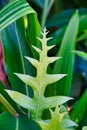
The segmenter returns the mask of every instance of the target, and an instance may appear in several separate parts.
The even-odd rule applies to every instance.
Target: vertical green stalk
[[[45,0],[44,7],[41,20],[41,28],[44,28],[46,21],[48,15],[53,4],[54,0],[50,0],[50,3],[49,0]]]
[[[49,14],[51,8],[54,2],[54,0],[50,0],[49,5],[47,9],[47,14]]]
[[[16,118],[16,130],[19,130],[19,118]]]
[[[16,26],[16,22],[15,25],[15,31],[17,38],[19,47],[21,59],[23,69],[23,73],[26,74],[24,62],[24,58],[23,57],[21,45],[20,40],[18,34],[17,27]],[[28,86],[26,85],[25,84],[26,88],[25,87],[26,91],[26,95],[29,96],[28,90]],[[30,118],[30,112],[28,110],[28,115]]]

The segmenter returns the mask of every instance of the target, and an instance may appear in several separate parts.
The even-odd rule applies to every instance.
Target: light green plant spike
[[[42,37],[43,38],[37,38],[40,40],[41,44],[41,49],[34,46],[32,46],[39,54],[39,60],[34,59],[29,57],[25,57],[35,68],[36,66],[37,72],[36,78],[29,75],[23,74],[21,74],[15,73],[16,77],[17,76],[26,84],[32,87],[34,94],[33,98],[28,97],[22,94],[19,97],[20,93],[13,91],[7,91],[14,101],[16,102],[23,107],[29,109],[31,112],[32,118],[37,119],[37,120],[41,119],[42,115],[42,114],[45,108],[46,109],[51,108],[56,106],[56,104],[60,105],[71,99],[73,99],[68,97],[62,96],[45,97],[44,94],[45,90],[47,86],[48,85],[55,82],[59,80],[65,76],[67,75],[65,74],[48,74],[47,72],[47,68],[50,63],[52,63],[57,60],[61,58],[59,57],[48,57],[47,54],[50,49],[54,47],[55,46],[47,46],[47,41],[51,39],[52,38],[46,38],[47,32],[45,27],[42,33],[41,31]]]
[[[56,106],[54,113],[50,108],[51,118],[52,119],[48,121],[50,122],[42,121],[38,121],[38,122],[40,125],[42,129],[43,130],[75,130],[71,127],[73,126],[77,126],[74,122],[68,119],[67,120],[64,116],[68,113],[66,112],[62,112],[61,114],[60,109],[60,107]]]

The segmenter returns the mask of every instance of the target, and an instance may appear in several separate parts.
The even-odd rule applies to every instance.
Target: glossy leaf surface
[[[1,10],[0,15],[0,31],[10,24],[12,23],[23,16],[27,14],[34,13],[36,12],[28,5],[28,3],[24,0],[19,1],[21,0],[16,0],[12,2],[5,7],[3,7],[5,8]]]

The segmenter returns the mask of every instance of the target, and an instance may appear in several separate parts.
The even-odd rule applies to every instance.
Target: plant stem
[[[48,15],[52,6],[54,2],[54,0],[51,0],[49,4],[49,7],[47,9],[47,15]]]
[[[23,69],[23,73],[26,74],[26,72],[24,62],[22,50],[20,40],[18,34],[17,27],[16,26],[16,22],[15,24],[15,30],[18,42],[20,53],[22,65]],[[26,89],[26,95],[29,96],[28,87],[29,86],[25,85]],[[28,117],[30,117],[30,113],[28,109]]]
[[[41,28],[44,28],[46,21],[48,15],[53,4],[54,0],[51,0],[49,3],[49,0],[45,0],[44,7],[42,15],[41,24]]]
[[[16,118],[16,130],[20,129],[19,128],[19,118]]]

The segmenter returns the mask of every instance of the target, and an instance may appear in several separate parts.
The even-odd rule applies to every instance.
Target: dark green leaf
[[[52,39],[48,41],[48,45],[55,45],[61,43],[62,40],[66,29],[66,27],[63,27],[59,29],[50,35],[51,38],[52,36]]]
[[[28,116],[21,115],[18,117],[16,117],[16,118],[11,115],[7,112],[6,113],[2,113],[0,116],[0,130],[40,130],[39,126],[32,120],[27,117]]]
[[[79,101],[77,103],[74,108],[70,114],[71,119],[79,124],[83,119],[85,115],[84,115],[87,109],[87,89],[83,94]]]
[[[43,9],[44,3],[45,0],[32,0],[32,2],[33,2],[40,7],[42,7]],[[28,1],[29,1],[30,0],[28,0]]]
[[[38,21],[37,14],[31,14],[30,16],[29,14],[27,18],[28,22],[28,29],[27,27],[28,31],[28,37],[27,35],[28,39],[27,39],[29,44],[34,45],[38,47],[40,46],[39,39],[38,41],[37,37],[40,37],[40,25]]]
[[[87,30],[87,23],[86,25],[87,21],[87,14],[83,14],[85,15],[82,15],[80,19],[79,32],[81,32],[85,30]]]
[[[60,57],[63,57],[60,60],[56,62],[54,69],[54,73],[68,74],[68,75],[56,84],[57,94],[69,95],[70,93],[71,86],[73,73],[74,61],[74,54],[71,53],[72,48],[74,51],[76,44],[76,39],[78,31],[79,23],[79,19],[78,12],[76,12],[71,19],[68,26],[67,27],[62,43],[59,51],[57,55]]]
[[[62,12],[53,16],[49,19],[48,20],[46,26],[49,27],[60,27],[68,24],[69,21],[71,17],[75,11],[75,9],[71,9],[69,10],[65,10]],[[83,8],[82,8],[78,10],[79,14],[81,15],[86,14],[87,10],[87,9]],[[84,20],[83,22],[85,22]],[[84,26],[86,26],[85,24]]]
[[[23,82],[18,79],[13,73],[16,72],[23,73],[27,73],[32,75],[35,75],[35,71],[31,64],[28,62],[27,61],[24,57],[25,56],[31,56],[32,54],[31,50],[31,46],[30,44],[26,44],[25,35],[25,30],[26,32],[23,19],[20,19],[20,20],[15,23],[17,24],[13,24],[8,27],[4,30],[3,30],[1,34],[2,42],[4,50],[5,58],[5,65],[7,74],[9,79],[12,86],[12,89],[15,90],[19,91],[23,93],[27,93],[28,94],[27,86],[24,85]],[[29,25],[31,25],[32,27],[33,23],[37,23],[33,25],[36,27],[36,30],[38,29],[38,33],[36,35],[35,28],[33,31],[32,29],[32,34],[36,37],[37,37],[39,32],[40,32],[40,26],[36,17],[35,15],[35,20],[34,18],[32,23],[30,20]],[[29,38],[33,36],[31,36],[31,35],[27,37]],[[31,43],[32,45],[34,40]],[[25,89],[26,86],[26,91]],[[8,37],[7,35],[8,33]],[[34,39],[34,37],[32,38]],[[36,45],[36,42],[35,43]],[[34,74],[33,73],[34,71]]]
[[[22,53],[21,55],[22,51],[22,47],[21,49],[22,46],[19,44],[22,44],[24,49],[25,47],[27,48],[25,43],[24,40],[24,35],[22,37],[22,34],[24,34],[23,29],[23,25],[22,28],[22,30],[20,34],[21,38],[20,36],[21,43],[19,42],[18,41],[17,35],[16,35],[15,31],[18,31],[14,29],[16,28],[15,27],[13,23],[12,25],[11,25],[4,30],[2,32],[2,42],[4,50],[5,60],[5,66],[8,77],[9,80],[12,86],[13,91],[14,90],[21,91],[23,93],[25,93],[25,89],[24,84],[12,73],[17,72],[23,72],[23,74],[25,70],[23,70],[24,68],[24,57]],[[24,45],[23,44],[24,42]]]

